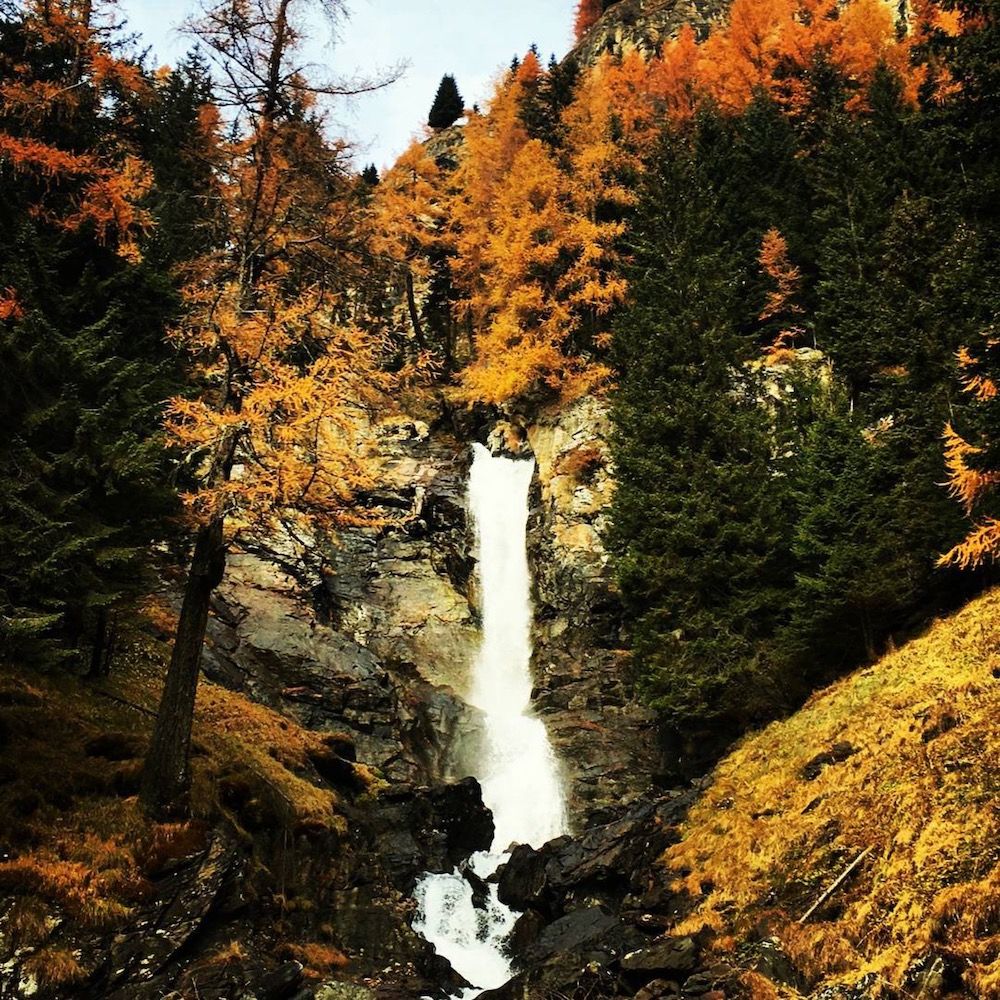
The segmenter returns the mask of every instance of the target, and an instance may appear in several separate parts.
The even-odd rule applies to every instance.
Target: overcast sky
[[[353,106],[339,109],[338,120],[344,130],[359,143],[358,162],[374,161],[380,168],[394,160],[424,123],[442,74],[454,73],[467,105],[484,100],[497,70],[535,42],[546,60],[551,52],[560,57],[569,48],[575,0],[348,0],[352,18],[342,28],[338,42],[331,46],[328,28],[318,21],[309,45],[308,58],[344,75],[367,74],[403,61],[410,63],[402,80],[380,93],[357,98]],[[176,28],[199,0],[119,0],[120,10],[154,50],[157,64],[173,63],[191,46],[191,41]]]

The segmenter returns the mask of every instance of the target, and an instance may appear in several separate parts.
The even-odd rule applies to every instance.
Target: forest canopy
[[[617,493],[609,531],[638,687],[667,716],[749,723],[799,699],[821,680],[875,655],[887,640],[975,582],[952,567],[976,567],[997,553],[995,385],[998,280],[994,5],[978,0],[919,0],[902,11],[879,0],[736,0],[709,23],[682,26],[651,53],[627,47],[582,64],[575,55],[545,63],[534,46],[498,75],[491,98],[452,130],[464,108],[453,79],[445,76],[436,127],[387,170],[359,172],[327,119],[328,101],[380,82],[312,79],[299,62],[306,0],[253,0],[242,17],[210,2],[190,26],[199,46],[173,70],[153,71],[114,30],[111,6],[68,2],[7,5],[1,31],[0,165],[6,192],[0,330],[4,406],[2,639],[7,649],[86,657],[101,670],[110,620],[143,590],[150,546],[188,559],[193,617],[182,615],[175,656],[196,679],[207,603],[231,545],[278,532],[378,523],[398,515],[371,502],[378,471],[356,438],[371,413],[393,413],[404,392],[482,413],[530,414],[595,394],[612,405]],[[616,4],[579,4],[578,35],[616,16]]]

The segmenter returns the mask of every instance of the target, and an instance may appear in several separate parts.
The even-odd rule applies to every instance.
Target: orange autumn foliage
[[[419,277],[426,277],[428,272],[427,251],[438,243],[445,218],[442,171],[421,143],[414,141],[381,179],[373,197],[373,229],[371,247],[375,254],[403,264]]]
[[[9,288],[0,293],[0,321],[14,320],[22,318],[23,314],[23,309],[19,301],[15,289]]]
[[[530,53],[517,73],[501,81],[487,115],[473,118],[467,128],[467,152],[453,180],[456,193],[449,205],[457,259],[454,272],[464,297],[460,305],[477,330],[476,356],[460,377],[460,395],[465,401],[499,403],[538,391],[564,399],[578,395],[606,381],[609,373],[604,365],[592,363],[566,347],[588,316],[602,317],[618,298],[621,284],[608,276],[608,247],[622,229],[596,221],[595,205],[608,194],[598,158],[572,154],[582,170],[565,172],[541,139],[530,139],[518,113],[527,83],[534,79]]]
[[[414,337],[421,351],[426,345],[416,297],[415,282],[429,279],[432,270],[431,255],[437,248],[448,252],[449,243],[446,230],[444,181],[443,172],[421,143],[415,141],[382,178],[372,198],[370,251],[380,263],[388,266],[394,288],[404,293]]]
[[[344,269],[350,266],[352,249],[359,240],[350,184],[337,177],[342,152],[307,117],[281,120],[257,113],[247,133],[232,139],[209,133],[210,154],[219,166],[218,196],[225,213],[228,248],[194,262],[185,289],[189,316],[172,334],[177,346],[189,354],[206,392],[170,401],[166,425],[172,444],[201,466],[198,487],[184,496],[190,511],[202,524],[216,517],[230,518],[230,531],[269,531],[289,509],[338,525],[370,519],[358,510],[357,494],[373,486],[371,472],[358,448],[359,413],[378,402],[392,380],[381,370],[381,342],[352,323],[345,309]],[[206,128],[211,129],[218,116],[205,114]]]
[[[587,32],[600,18],[603,12],[603,0],[579,0],[574,25],[574,38],[579,42]]]
[[[778,364],[789,360],[793,343],[803,331],[791,321],[804,312],[795,300],[801,283],[801,271],[789,260],[787,242],[777,229],[771,228],[763,236],[758,258],[762,273],[771,280],[772,285],[758,318],[763,322],[774,321],[780,326],[771,343],[765,347],[766,363]]]
[[[983,503],[991,498],[1000,481],[1000,470],[982,467],[976,457],[983,455],[989,442],[984,439],[977,445],[958,433],[949,422],[944,429],[944,454],[949,493],[961,506],[967,517],[973,519],[972,527],[966,537],[939,559],[939,566],[954,565],[962,569],[973,568],[1000,558],[1000,520],[991,516],[976,516]],[[992,403],[997,397],[998,389],[985,356],[978,356],[964,346],[957,353],[961,389],[980,406]],[[984,334],[983,355],[994,355],[1000,343],[992,330]]]
[[[524,84],[531,84],[538,80],[543,74],[543,70],[539,59],[534,49],[528,51],[520,62],[516,72],[516,78],[519,83]]]
[[[881,0],[734,0],[727,17],[699,41],[689,24],[649,59],[633,48],[616,57],[606,54],[580,76],[570,103],[562,109],[552,139],[529,132],[524,111],[546,87],[546,75],[533,52],[499,80],[486,113],[471,115],[456,171],[420,169],[420,152],[409,150],[400,166],[412,177],[407,197],[394,187],[381,196],[380,231],[387,254],[419,277],[429,242],[448,256],[458,296],[457,316],[466,322],[474,341],[474,359],[459,377],[458,396],[467,402],[504,403],[532,393],[564,399],[608,382],[601,352],[610,342],[610,313],[627,296],[620,242],[641,174],[665,124],[681,131],[702,106],[711,106],[724,114],[741,114],[758,93],[765,93],[793,117],[808,111],[810,76],[819,61],[840,75],[845,84],[847,111],[862,111],[877,70],[884,65],[902,80],[904,99],[914,103],[920,87],[931,82],[942,97],[950,83],[933,63],[916,64],[912,51],[934,31],[959,31],[955,15],[940,11],[931,0],[917,1],[905,26],[897,24],[895,8]],[[776,285],[761,321],[780,328],[768,353],[786,351],[799,331],[792,291],[797,274],[775,245],[761,249],[776,256],[760,264]],[[578,31],[586,31],[601,15],[603,4],[585,2],[578,5]]]
[[[149,228],[151,219],[140,203],[152,186],[151,169],[123,144],[111,149],[80,150],[63,147],[47,137],[51,123],[67,123],[85,106],[113,104],[121,93],[141,95],[146,85],[137,66],[114,56],[95,23],[107,3],[74,4],[71,0],[29,0],[23,12],[23,29],[35,44],[75,52],[58,79],[36,77],[30,62],[18,63],[8,67],[7,80],[0,90],[0,164],[39,180],[39,198],[33,209],[36,215],[68,230],[90,225],[98,241],[118,244],[124,256],[136,256],[134,235]]]

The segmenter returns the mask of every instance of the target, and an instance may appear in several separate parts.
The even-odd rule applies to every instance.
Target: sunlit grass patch
[[[979,997],[1000,996],[1000,810],[996,807],[1000,780],[1000,661],[1000,591],[993,591],[883,660],[814,696],[799,713],[750,737],[718,766],[711,787],[691,811],[682,842],[668,850],[664,861],[675,882],[694,896],[698,905],[679,930],[687,932],[708,928],[746,940],[772,933],[811,983],[855,980],[867,973],[896,988],[908,982],[918,961],[933,955],[949,960]],[[800,922],[811,906],[866,849],[871,852],[808,921]]]

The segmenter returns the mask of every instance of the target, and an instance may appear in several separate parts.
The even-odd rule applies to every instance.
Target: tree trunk
[[[211,595],[222,579],[225,567],[224,520],[220,515],[199,530],[187,581],[173,650],[150,747],[146,758],[140,794],[141,803],[151,816],[161,820],[186,818],[189,812],[190,775],[189,756],[195,700]]]
[[[96,679],[106,675],[105,666],[108,650],[108,615],[107,608],[103,606],[98,609],[94,635],[93,645],[88,675],[92,679]]]
[[[415,337],[419,348],[422,350],[426,348],[426,343],[421,323],[419,317],[417,306],[412,272],[407,267],[405,279],[407,302],[408,309]]]

